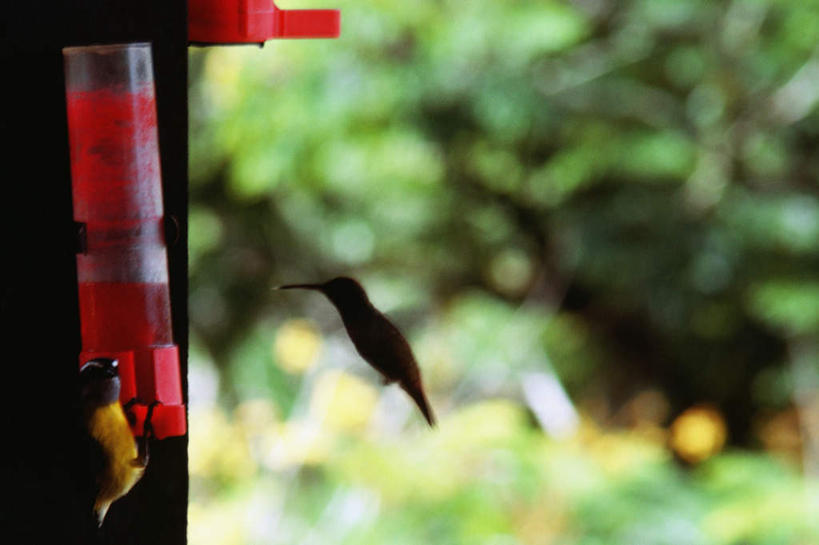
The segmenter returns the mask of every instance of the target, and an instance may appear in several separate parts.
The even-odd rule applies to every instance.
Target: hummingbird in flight
[[[347,277],[337,277],[323,283],[307,284],[293,284],[280,286],[276,289],[304,289],[318,291],[324,294],[337,309],[349,336],[360,356],[382,375],[384,384],[396,382],[414,401],[431,427],[435,426],[436,421],[424,392],[419,368],[409,344],[394,324],[371,303],[363,287],[354,279]]]

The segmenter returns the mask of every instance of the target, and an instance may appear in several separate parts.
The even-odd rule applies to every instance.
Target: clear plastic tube
[[[163,216],[154,87],[150,44],[138,43],[64,48],[66,94],[71,160],[74,219],[84,225],[84,252],[77,256],[83,350],[120,350],[172,343],[166,250],[163,233]]]

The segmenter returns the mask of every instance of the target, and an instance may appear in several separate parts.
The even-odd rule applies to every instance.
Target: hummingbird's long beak
[[[273,288],[278,290],[285,289],[305,289],[316,290],[321,291],[323,288],[323,284],[291,284],[287,285],[284,285]]]

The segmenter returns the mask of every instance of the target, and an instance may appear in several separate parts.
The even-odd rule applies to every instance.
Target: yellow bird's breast
[[[96,409],[92,415],[89,424],[89,433],[100,444],[105,455],[105,465],[98,478],[99,490],[96,500],[95,509],[101,522],[111,503],[123,496],[132,488],[141,477],[145,468],[139,463],[137,447],[121,405],[117,402]]]

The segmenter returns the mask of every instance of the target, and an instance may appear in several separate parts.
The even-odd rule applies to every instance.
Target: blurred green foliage
[[[321,369],[339,366],[375,385],[375,379],[352,353],[329,303],[309,294],[283,294],[270,289],[278,283],[316,281],[345,273],[359,278],[414,342],[434,404],[444,416],[445,430],[465,434],[417,441],[428,445],[354,438],[332,443],[333,457],[322,457],[328,445],[305,446],[320,461],[315,472],[296,475],[298,493],[286,495],[291,536],[309,535],[308,543],[634,543],[803,544],[818,542],[815,483],[801,481],[796,470],[743,450],[716,457],[688,473],[664,454],[663,439],[622,439],[629,454],[658,451],[625,476],[601,474],[604,456],[587,452],[588,445],[549,443],[533,425],[536,419],[518,414],[493,445],[487,419],[503,418],[503,410],[447,427],[447,416],[489,397],[527,404],[520,390],[523,373],[555,373],[584,417],[600,425],[630,429],[647,420],[662,430],[686,408],[705,401],[718,409],[726,421],[731,448],[785,451],[796,457],[810,438],[800,437],[799,384],[819,371],[819,3],[804,0],[344,1],[342,37],[335,41],[282,41],[255,48],[191,49],[191,206],[190,237],[192,370],[216,369],[218,398],[230,410],[250,397],[275,402],[276,419],[301,418]],[[273,344],[284,320],[307,316],[316,323],[324,344],[316,367],[302,374],[290,372]],[[335,538],[325,509],[343,509],[347,500],[381,514]],[[476,436],[490,434],[489,442],[475,448],[499,467],[499,481],[487,482],[481,470],[462,465]],[[255,472],[255,489],[279,486],[266,470]],[[283,3],[281,7],[317,7],[313,1]],[[794,377],[793,353],[800,354],[799,378]],[[380,401],[376,413],[393,409]]]
[[[438,433],[409,429],[396,436],[343,434],[321,426],[322,455],[313,454],[283,467],[263,454],[267,449],[246,448],[269,440],[275,451],[300,448],[277,427],[258,423],[258,405],[253,425],[237,414],[232,428],[212,421],[212,411],[192,411],[191,469],[192,473],[190,540],[192,544],[273,543],[405,544],[422,543],[461,544],[668,544],[761,545],[814,543],[819,535],[816,513],[817,481],[805,481],[792,466],[765,455],[735,452],[715,456],[691,471],[676,466],[663,446],[641,432],[605,432],[586,421],[573,439],[556,442],[533,429],[523,408],[509,401],[486,401],[475,404],[444,421]]]

